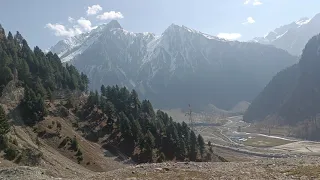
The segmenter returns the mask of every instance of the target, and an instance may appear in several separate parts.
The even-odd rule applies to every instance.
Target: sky
[[[30,47],[39,46],[40,48],[47,49],[54,45],[60,40],[91,30],[103,23],[107,23],[113,19],[117,19],[124,29],[134,32],[152,32],[159,35],[171,24],[183,25],[196,30],[212,35],[234,40],[245,41],[258,37],[263,36],[270,31],[278,27],[292,22],[304,17],[308,17],[312,18],[315,14],[320,13],[320,0],[207,0],[53,0],[0,0],[0,24],[5,28],[6,32],[10,31],[14,32],[19,31],[28,42]]]

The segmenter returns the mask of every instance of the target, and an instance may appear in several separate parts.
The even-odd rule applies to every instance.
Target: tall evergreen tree
[[[10,125],[9,124],[4,110],[2,106],[0,104],[0,137],[8,133],[10,129]]]
[[[189,157],[191,161],[196,161],[197,157],[198,149],[197,138],[194,132],[192,131],[191,130],[190,143],[190,148]]]
[[[199,134],[197,139],[199,147],[199,149],[201,157],[202,159],[204,157],[205,149],[205,143],[203,137]]]

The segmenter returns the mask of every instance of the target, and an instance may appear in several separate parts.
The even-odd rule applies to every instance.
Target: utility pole
[[[187,113],[186,112],[186,116],[190,117],[189,118],[189,123],[192,131],[194,131],[194,124],[192,116],[192,111],[190,103],[189,105],[189,109]]]

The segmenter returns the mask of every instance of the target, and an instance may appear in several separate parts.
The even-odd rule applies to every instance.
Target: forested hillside
[[[61,101],[54,96],[59,92],[68,92],[72,94],[77,91],[83,92],[87,92],[88,88],[88,80],[87,76],[77,71],[74,66],[67,65],[63,66],[58,56],[50,52],[46,54],[36,47],[32,51],[26,41],[18,31],[14,37],[10,31],[7,36],[4,30],[0,25],[0,70],[1,74],[0,79],[0,92],[11,82],[24,89],[24,97],[18,107],[21,116],[25,124],[37,129],[39,123],[44,120],[46,116],[54,116],[48,113],[48,108],[56,105],[57,100],[60,109],[66,109],[57,114],[64,112],[68,116],[71,109],[77,116],[84,121],[88,121],[88,115],[100,112],[107,122],[102,128],[102,134],[96,134],[97,138],[104,136],[108,138],[104,142],[105,148],[113,148],[120,151],[130,157],[137,162],[159,162],[176,159],[182,161],[189,159],[193,161],[206,159],[210,160],[212,152],[207,153],[205,149],[205,142],[201,136],[197,136],[194,132],[190,130],[186,123],[180,124],[175,122],[168,115],[161,111],[155,113],[151,103],[147,100],[140,101],[137,94],[133,89],[130,93],[126,88],[112,87],[101,87],[101,96],[98,92],[92,93],[85,99],[85,103],[76,105],[72,104],[70,98],[64,97]],[[0,128],[1,142],[5,140],[4,136],[9,130],[6,116],[4,110],[0,107]],[[71,140],[71,149],[77,149],[80,159],[82,152],[79,150],[76,139]],[[97,117],[91,117],[92,122],[86,122],[94,127]],[[50,135],[60,137],[61,123],[56,133]],[[7,152],[17,152],[8,147],[1,147]],[[43,138],[43,133],[47,133],[44,131],[37,135]],[[67,100],[67,104],[63,103]],[[60,106],[64,104],[64,108]]]
[[[319,139],[319,118],[320,108],[319,110],[320,102],[320,77],[319,71],[320,65],[320,56],[319,52],[320,40],[320,34],[310,39],[304,50],[299,63],[277,74],[260,95],[256,98],[247,111],[244,116],[244,121],[258,121],[272,118],[271,119],[279,124],[285,124],[296,125],[299,127],[296,132],[301,137],[312,139]]]
[[[46,54],[37,47],[33,50],[29,47],[27,42],[18,31],[14,37],[10,31],[6,37],[4,29],[0,26],[0,84],[0,95],[3,89],[10,81],[14,80],[17,82],[16,86],[21,86],[25,88],[25,97],[21,104],[23,118],[27,124],[31,125],[42,119],[46,114],[46,110],[44,104],[44,100],[53,98],[53,92],[61,90],[77,90],[86,91],[88,87],[88,80],[87,76],[81,73],[81,74],[72,66],[66,65],[65,67],[62,65],[58,56],[50,52]]]
[[[136,92],[134,89],[130,92],[124,87],[120,88],[117,86],[109,87],[101,86],[101,96],[97,93],[91,93],[87,102],[79,112],[84,119],[94,111],[101,110],[107,117],[107,122],[103,130],[96,134],[100,138],[107,134],[111,134],[105,141],[104,146],[110,148],[114,147],[118,148],[124,153],[138,162],[161,162],[167,160],[176,160],[183,161],[188,159],[192,161],[201,161],[206,160],[210,161],[213,152],[207,152],[205,148],[205,143],[203,139],[200,135],[198,136],[192,131],[190,129],[187,124],[183,122],[182,124],[174,122],[172,118],[165,113],[159,110],[155,113],[151,103],[147,100],[140,101]]]

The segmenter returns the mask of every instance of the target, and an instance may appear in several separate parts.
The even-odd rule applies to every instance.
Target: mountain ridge
[[[320,94],[319,93],[319,73],[318,68],[320,67],[319,58],[319,53],[320,35],[318,34],[310,39],[306,45],[300,60],[299,63],[292,66],[278,73],[254,101],[248,109],[244,116],[244,120],[251,122],[256,121],[261,121],[267,119],[270,117],[278,122],[276,123],[285,124],[296,125],[305,121],[312,121],[311,124],[313,124],[315,119],[318,117],[320,111],[318,111]],[[318,125],[311,125],[316,127]]]
[[[82,45],[74,47],[65,54],[60,56],[63,62],[71,63],[84,73],[88,74],[91,89],[99,89],[101,84],[126,86],[130,89],[135,88],[142,97],[150,99],[160,108],[168,105],[179,108],[190,103],[200,105],[214,103],[217,107],[225,109],[231,108],[240,101],[251,101],[256,94],[260,91],[276,72],[295,63],[297,59],[284,51],[270,46],[247,42],[229,41],[205,34],[189,28],[172,24],[159,36],[152,33],[133,33],[120,28],[105,28],[108,24],[91,31]],[[186,97],[193,97],[192,92],[201,92],[210,98],[201,97],[185,100]],[[240,95],[236,95],[235,86],[239,86]],[[229,98],[222,99],[226,96],[234,96]],[[237,74],[233,79],[232,73]],[[238,81],[236,77],[242,77]],[[55,47],[51,50],[60,48]]]
[[[320,26],[320,14],[316,14],[313,18],[309,18],[305,17],[301,18],[298,20],[288,24],[282,26],[270,32],[263,37],[257,37],[252,39],[251,42],[255,42],[263,44],[268,44],[273,45],[278,48],[283,49],[294,55],[301,55],[303,49],[305,45],[308,41],[310,39],[320,31],[319,24]]]

